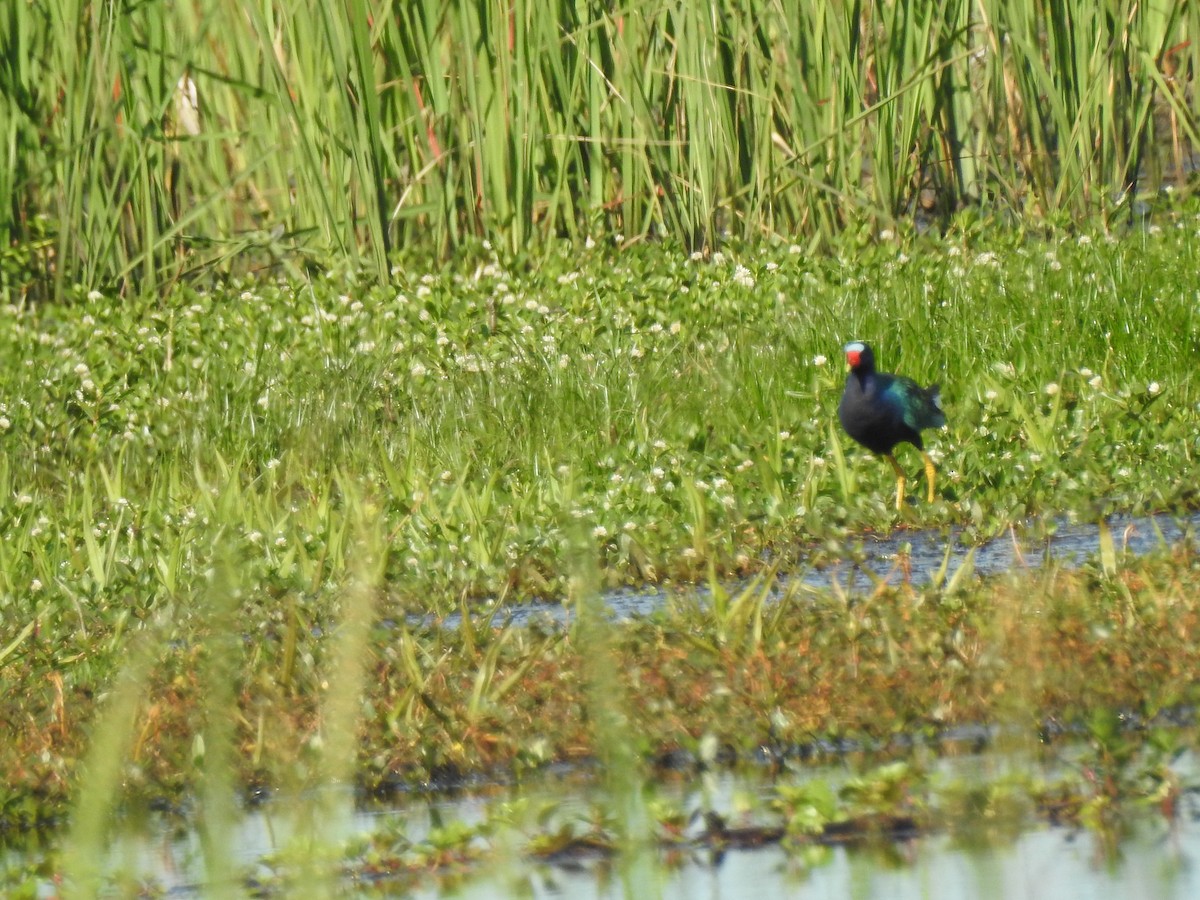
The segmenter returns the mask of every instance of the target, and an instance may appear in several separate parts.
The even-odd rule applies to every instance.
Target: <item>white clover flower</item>
[[[679,334],[682,329],[682,324],[677,321],[670,323],[669,330],[670,334],[675,335]]]
[[[688,261],[693,262],[699,262],[703,260],[703,253],[700,251],[694,251],[688,256]]]
[[[799,245],[795,244],[789,245],[788,251],[789,255],[799,255],[804,252],[803,248]]]
[[[785,441],[791,438],[791,432],[786,430],[781,430],[778,434],[779,439]]]
[[[817,468],[822,468],[826,465],[826,461],[823,457],[815,456],[812,459],[812,464]]]
[[[11,423],[9,419],[5,416],[0,416],[0,430],[7,430],[11,427]]]
[[[74,368],[74,373],[78,376],[82,377],[89,374],[90,370],[86,363],[80,362]]]
[[[602,525],[596,525],[592,531],[592,536],[595,538],[603,539],[608,537],[609,533],[607,529]]]
[[[585,239],[584,245],[586,249],[592,250],[596,245],[596,243],[592,236],[588,235]]]
[[[1148,393],[1153,396],[1159,394],[1162,390],[1161,385],[1156,381],[1152,381],[1147,388]]]
[[[746,267],[740,264],[736,266],[733,276],[733,281],[741,286],[748,288],[753,288],[756,282],[754,277]]]
[[[410,375],[413,377],[421,377],[427,374],[427,367],[420,362],[415,362],[410,369]]]
[[[660,467],[654,467],[651,471],[651,475],[656,479],[660,479],[664,477],[665,471]]]
[[[89,291],[87,295],[87,299],[93,302],[98,301],[104,298],[103,293],[94,289]]]
[[[1058,383],[1051,382],[1045,386],[1045,393],[1049,396],[1054,396],[1058,394],[1060,389]]]
[[[31,580],[29,587],[31,592],[40,592],[43,588],[43,584],[39,579],[35,578]]]
[[[266,462],[265,467],[269,470],[273,470],[277,468],[280,464],[280,460],[277,458],[272,458]]]
[[[1102,378],[1100,375],[1096,375],[1089,379],[1088,384],[1094,389],[1099,389],[1102,385]]]
[[[812,364],[816,367],[820,367],[825,366],[828,360],[826,356],[822,354],[818,354],[812,358]]]
[[[563,354],[559,356],[557,364],[560,369],[565,369],[569,368],[571,361],[569,355]]]
[[[1080,235],[1077,241],[1078,245],[1083,246],[1088,245],[1092,243],[1092,238],[1088,235],[1084,234]]]

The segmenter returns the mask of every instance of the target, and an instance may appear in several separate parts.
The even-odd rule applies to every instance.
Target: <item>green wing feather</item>
[[[904,423],[917,432],[927,428],[937,428],[946,425],[940,397],[940,387],[936,384],[924,389],[909,378],[896,376],[884,391],[889,400],[899,405]]]

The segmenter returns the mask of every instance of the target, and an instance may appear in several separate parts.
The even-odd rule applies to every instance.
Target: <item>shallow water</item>
[[[1184,792],[1174,821],[1147,813],[1113,853],[1091,832],[1030,822],[1013,837],[973,836],[968,823],[957,834],[939,833],[897,842],[820,847],[788,852],[777,844],[754,849],[729,849],[718,858],[704,845],[675,853],[671,865],[664,850],[647,849],[618,873],[614,861],[573,857],[562,865],[533,860],[523,854],[524,840],[517,834],[510,849],[471,867],[450,889],[431,874],[414,883],[383,879],[369,882],[371,895],[433,898],[449,894],[468,900],[506,897],[689,900],[700,897],[728,900],[774,900],[778,898],[1016,898],[1185,898],[1200,897],[1200,796],[1194,788]],[[324,810],[342,810],[321,820],[320,837],[328,842],[382,830],[421,842],[434,826],[457,822],[476,823],[495,815],[498,806],[522,798],[536,811],[539,802],[552,802],[559,815],[585,816],[595,785],[546,778],[522,788],[460,798],[416,799],[397,809],[353,810],[348,791]],[[194,830],[179,830],[178,821],[157,816],[123,830],[113,848],[110,865],[136,884],[153,885],[177,897],[206,896],[201,842]],[[302,804],[272,801],[242,816],[230,837],[237,870],[244,871],[275,855],[289,858],[303,819]],[[748,795],[767,799],[775,785],[768,779],[720,773],[687,784],[659,785],[655,792],[685,810],[714,809],[736,821]],[[1003,774],[1011,764],[1027,770],[1034,763],[988,754],[938,761],[947,775],[985,780]],[[805,775],[837,781],[846,775],[844,767],[828,766]],[[1190,756],[1180,762],[1180,778],[1194,781],[1196,763]],[[350,879],[325,885],[341,895],[356,893]]]
[[[1048,560],[1077,565],[1100,551],[1100,529],[1096,523],[1072,523],[1059,519],[1033,524],[973,546],[962,541],[963,529],[933,530],[899,530],[885,536],[866,535],[862,539],[860,562],[805,568],[795,574],[780,572],[774,590],[781,595],[795,581],[818,591],[838,587],[850,591],[870,588],[878,580],[895,584],[907,581],[920,586],[929,582],[944,568],[947,578],[967,564],[978,578],[1040,567]],[[1158,515],[1138,517],[1114,516],[1105,520],[1117,551],[1138,555],[1194,537],[1200,528],[1200,512],[1182,516]],[[615,621],[649,615],[667,605],[672,588],[610,590],[601,597]],[[564,605],[539,603],[510,604],[496,614],[495,624],[566,623],[574,612]],[[462,617],[456,613],[436,621],[443,627],[457,627]],[[705,587],[697,587],[691,591],[702,604],[710,594]],[[1029,536],[1046,532],[1046,537]]]

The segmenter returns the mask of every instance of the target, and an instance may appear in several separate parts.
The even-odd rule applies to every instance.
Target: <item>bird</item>
[[[896,509],[902,510],[905,499],[906,474],[893,455],[894,446],[907,441],[921,452],[928,484],[928,502],[933,503],[935,487],[935,465],[924,448],[921,430],[945,426],[945,418],[941,403],[940,388],[936,383],[924,389],[906,376],[876,372],[874,353],[867,343],[855,339],[843,347],[849,369],[846,385],[838,408],[839,419],[847,434],[860,444],[889,461],[897,477]]]

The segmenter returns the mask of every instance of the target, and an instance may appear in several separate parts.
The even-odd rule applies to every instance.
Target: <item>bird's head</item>
[[[845,345],[844,350],[849,368],[853,371],[871,371],[874,367],[873,353],[869,345],[861,341],[853,341]]]

